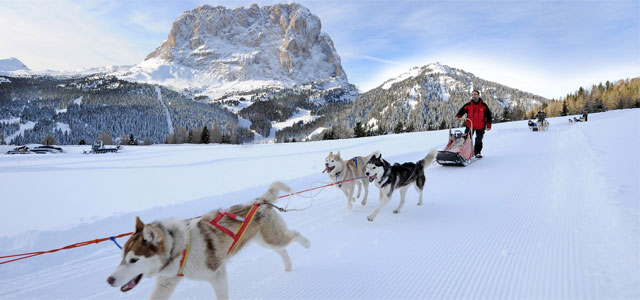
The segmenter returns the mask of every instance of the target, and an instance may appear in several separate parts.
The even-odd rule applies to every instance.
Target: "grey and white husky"
[[[242,238],[231,252],[227,253],[234,239],[209,223],[218,216],[218,211],[214,211],[197,218],[186,220],[169,219],[146,224],[136,217],[135,232],[124,245],[122,260],[117,268],[107,279],[107,283],[114,287],[119,287],[122,292],[130,291],[144,278],[158,277],[150,299],[168,299],[181,279],[185,277],[194,280],[207,281],[212,285],[217,299],[228,299],[228,283],[225,265],[227,261],[250,241],[255,241],[267,248],[275,250],[283,260],[285,271],[291,271],[291,260],[285,248],[291,241],[296,241],[306,248],[310,248],[310,242],[296,231],[287,228],[281,216],[269,204],[275,202],[280,191],[290,192],[290,188],[282,182],[275,181],[261,197],[245,204],[232,206],[225,211],[240,216],[246,216],[255,203],[267,203],[259,206],[254,218],[246,229]],[[226,216],[219,219],[218,224],[235,233],[243,222]]]
[[[407,191],[410,185],[414,184],[419,194],[419,199],[417,205],[423,205],[423,191],[426,181],[424,170],[435,158],[437,150],[432,149],[425,158],[415,163],[409,162],[401,164],[396,163],[392,165],[387,161],[381,158],[381,154],[374,156],[367,162],[365,174],[368,178],[370,182],[374,182],[379,189],[380,196],[380,201],[376,209],[366,218],[372,222],[382,208],[387,204],[391,198],[394,191],[398,188],[401,197],[399,205],[393,212],[398,213],[402,208],[404,204]]]
[[[322,173],[327,172],[330,179],[335,183],[354,178],[362,177],[362,178],[341,183],[336,186],[344,193],[347,198],[347,205],[350,210],[352,206],[351,202],[355,202],[355,199],[360,197],[361,190],[364,188],[364,195],[361,203],[363,206],[367,204],[369,180],[364,175],[366,164],[369,159],[375,155],[380,153],[376,151],[364,157],[360,156],[353,157],[347,161],[343,160],[339,151],[335,155],[331,151],[325,159],[325,168]],[[356,198],[353,195],[357,184],[358,192]]]

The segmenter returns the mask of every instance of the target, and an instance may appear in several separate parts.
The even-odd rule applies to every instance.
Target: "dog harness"
[[[218,211],[216,218],[209,222],[213,226],[220,230],[231,237],[234,241],[228,250],[227,254],[231,252],[235,247],[241,239],[245,231],[250,224],[256,213],[258,209],[261,204],[256,202],[244,218],[238,215],[224,211]],[[231,230],[217,223],[225,216],[233,219],[237,221],[243,222],[240,227],[237,233],[234,234]]]
[[[190,247],[190,232],[188,228],[187,229],[187,244],[185,250],[183,250],[182,256],[180,261],[180,265],[177,276],[184,276],[183,271],[184,267],[186,263],[186,259],[187,259]]]

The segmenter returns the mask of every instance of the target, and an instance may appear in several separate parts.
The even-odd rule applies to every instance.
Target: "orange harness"
[[[245,231],[250,224],[256,213],[261,203],[255,203],[245,217],[223,211],[221,212],[219,211],[215,219],[208,223],[220,230],[231,237],[234,241],[226,253],[230,253],[235,247],[241,239]],[[237,233],[234,234],[231,230],[217,223],[225,216],[226,216],[235,220],[243,222],[240,227]]]

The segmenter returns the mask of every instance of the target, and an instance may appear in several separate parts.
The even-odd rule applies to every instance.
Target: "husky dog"
[[[398,213],[402,208],[404,204],[406,194],[410,184],[414,183],[416,188],[419,193],[419,200],[417,205],[423,205],[423,191],[426,180],[424,169],[434,161],[437,151],[433,148],[425,158],[415,163],[409,162],[401,164],[396,163],[393,165],[381,158],[381,154],[373,157],[367,162],[365,173],[370,182],[374,182],[379,189],[380,201],[378,207],[366,218],[371,222],[391,198],[394,191],[399,188],[401,197],[399,205],[393,212]]]
[[[344,193],[347,198],[347,204],[348,208],[352,207],[351,202],[355,202],[355,199],[360,197],[360,193],[364,185],[364,195],[361,204],[366,205],[368,194],[368,188],[369,182],[364,175],[367,161],[379,152],[376,151],[365,157],[357,156],[345,162],[341,157],[339,152],[336,154],[330,153],[325,160],[325,168],[322,173],[327,172],[330,179],[335,183],[339,181],[347,180],[352,178],[363,177],[363,178],[338,184],[337,187]],[[358,192],[355,198],[353,196],[356,184],[358,187]]]
[[[108,284],[125,292],[135,287],[142,278],[158,276],[155,287],[151,295],[150,299],[168,299],[183,276],[193,280],[207,281],[212,285],[217,299],[228,299],[228,284],[225,263],[251,240],[255,241],[264,246],[275,250],[283,260],[285,271],[291,271],[291,260],[285,248],[293,239],[306,248],[310,248],[310,242],[298,232],[287,229],[283,219],[269,204],[275,202],[280,191],[290,192],[290,187],[276,180],[262,196],[249,203],[230,207],[226,212],[244,216],[249,212],[255,203],[265,203],[258,208],[253,220],[247,228],[242,238],[231,252],[227,253],[234,239],[209,223],[217,216],[219,211],[214,211],[197,218],[186,220],[169,219],[146,224],[136,217],[135,232],[124,245],[121,263],[107,279]],[[238,230],[242,222],[226,216],[219,219],[218,224],[232,231]]]

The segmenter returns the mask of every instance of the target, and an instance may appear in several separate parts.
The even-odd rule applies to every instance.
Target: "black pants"
[[[477,130],[477,129],[472,132],[474,132],[476,136],[474,144],[474,152],[476,155],[481,153],[483,146],[482,140],[485,132],[485,129],[483,129]],[[465,132],[466,135],[469,131],[469,127],[466,127]]]

